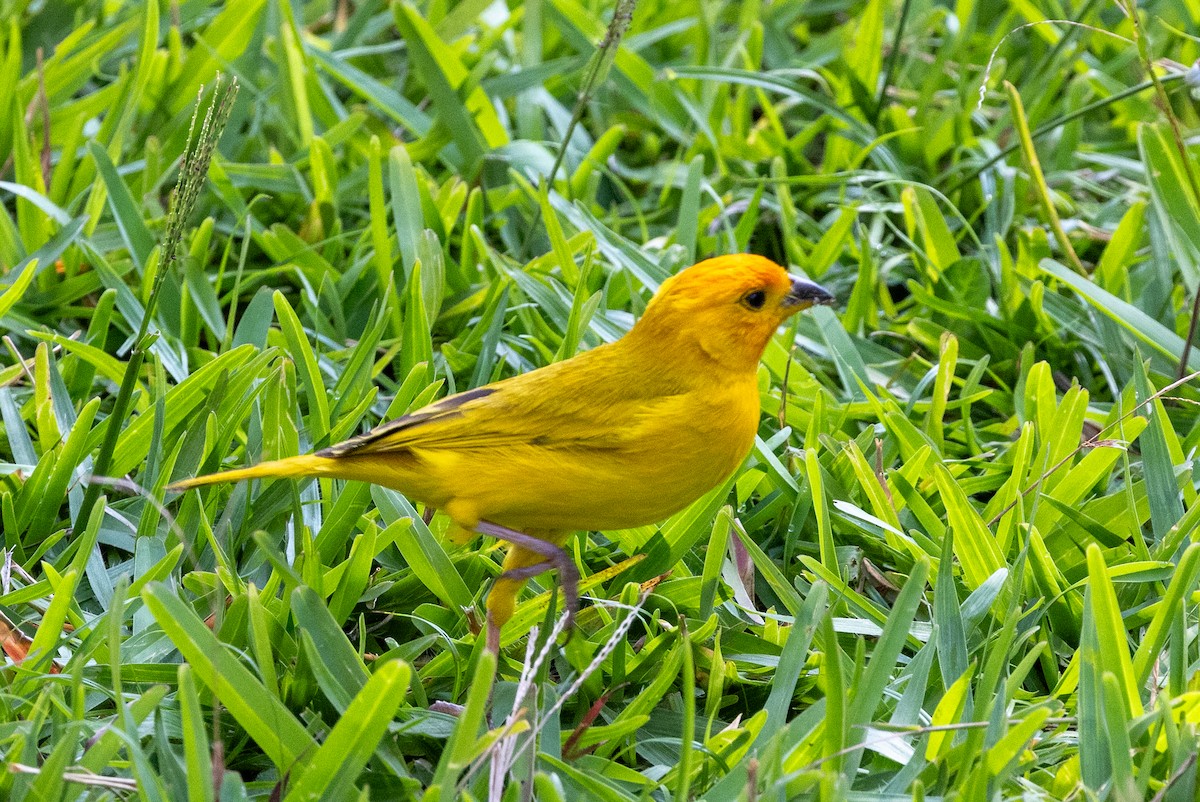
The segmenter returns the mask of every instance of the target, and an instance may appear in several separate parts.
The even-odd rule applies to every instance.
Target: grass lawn
[[[883,800],[1196,800],[1200,747],[1200,480],[1200,352],[1190,346],[1200,304],[1200,0],[772,0],[506,0],[238,0],[6,0],[0,3],[0,641],[0,798],[11,800]],[[763,414],[754,451],[735,477],[660,525],[572,537],[586,600],[573,636],[547,641],[559,596],[551,574],[531,581],[493,657],[477,626],[504,548],[489,538],[454,545],[447,521],[388,489],[343,481],[262,481],[165,494],[171,480],[320,449],[441,397],[564,359],[625,333],[663,279],[706,256],[747,251],[769,256],[831,289],[839,303],[794,317],[769,346],[759,374]]]

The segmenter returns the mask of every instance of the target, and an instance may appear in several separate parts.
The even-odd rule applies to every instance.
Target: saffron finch
[[[171,486],[174,490],[254,478],[323,477],[365,481],[396,489],[411,499],[445,512],[458,527],[507,540],[511,546],[487,601],[491,641],[513,613],[516,595],[528,578],[551,568],[558,569],[568,617],[577,607],[578,570],[562,547],[571,532],[628,528],[661,521],[731,476],[751,450],[761,414],[756,367],[771,337],[789,316],[812,305],[832,302],[832,295],[813,282],[789,276],[782,267],[763,257],[743,254],[709,258],[664,281],[637,324],[622,338],[537,370],[447,397],[320,452],[184,480]]]

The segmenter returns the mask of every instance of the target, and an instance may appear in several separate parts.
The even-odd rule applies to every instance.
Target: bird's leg
[[[500,627],[511,615],[512,600],[520,586],[529,578],[553,568],[558,570],[563,591],[565,611],[567,616],[566,627],[570,628],[578,608],[578,587],[580,576],[572,558],[563,548],[546,540],[482,520],[476,527],[476,531],[511,543],[513,547],[505,561],[505,569],[489,596],[489,610],[493,613],[492,620]],[[513,583],[515,587],[501,587],[501,583]],[[492,596],[497,596],[494,605]]]

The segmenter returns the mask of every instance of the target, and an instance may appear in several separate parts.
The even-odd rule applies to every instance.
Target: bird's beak
[[[833,295],[819,285],[806,279],[791,276],[792,282],[791,289],[785,298],[785,305],[806,308],[813,305],[828,305],[833,303],[835,299]]]

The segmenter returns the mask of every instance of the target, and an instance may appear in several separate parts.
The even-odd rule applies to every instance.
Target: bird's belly
[[[621,459],[593,458],[585,468],[564,464],[552,458],[514,461],[515,471],[476,471],[477,484],[472,494],[480,518],[518,529],[603,530],[631,528],[663,520],[701,496],[728,476],[740,461],[727,459],[683,465],[663,463],[648,466]]]

